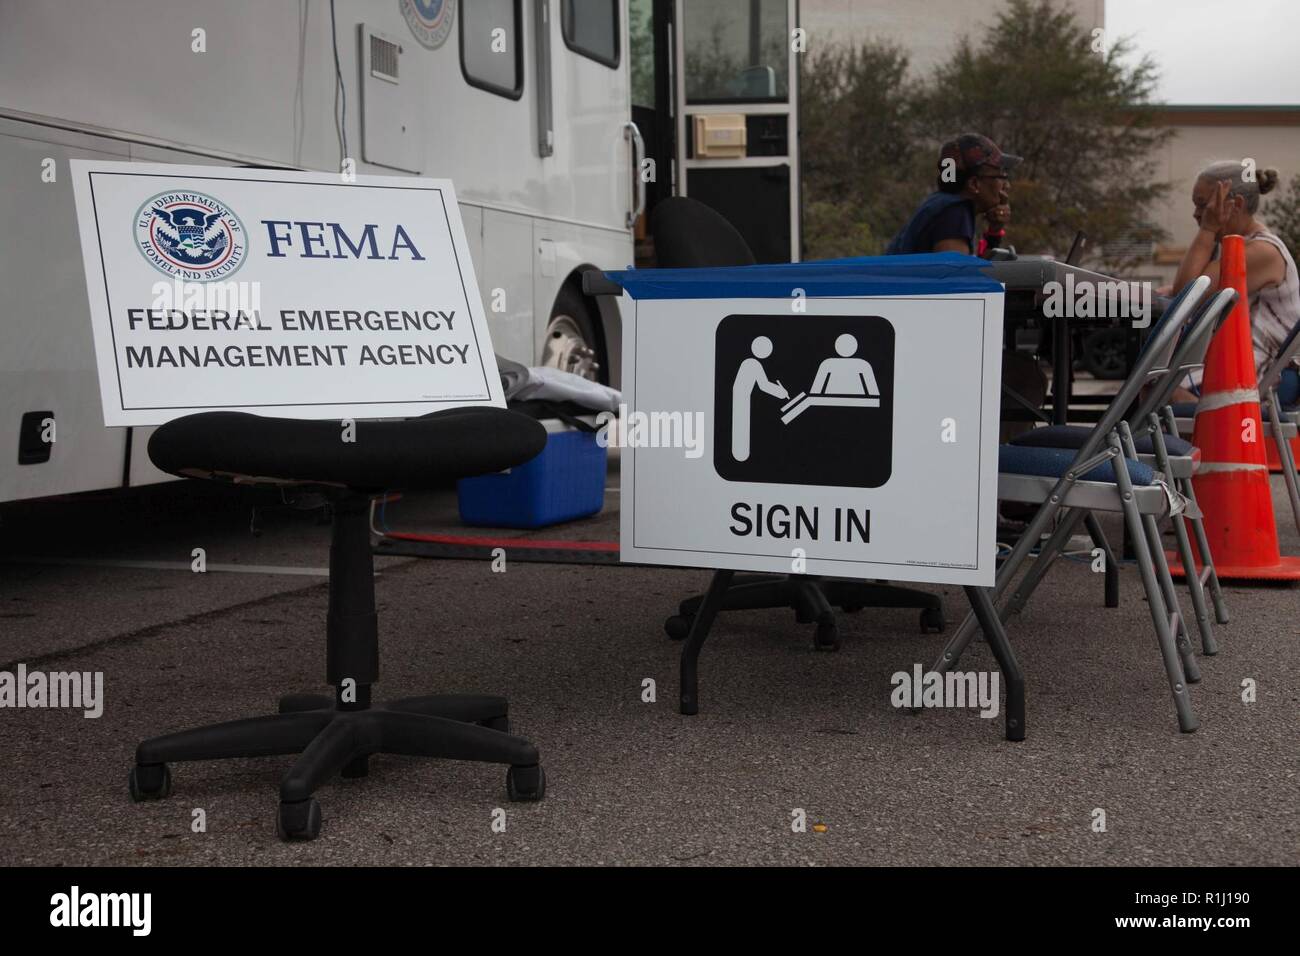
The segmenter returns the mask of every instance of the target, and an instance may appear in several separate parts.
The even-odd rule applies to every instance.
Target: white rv
[[[580,276],[588,268],[624,268],[652,250],[644,209],[669,194],[695,195],[732,219],[766,261],[798,256],[797,97],[796,0],[222,0],[115,0],[69,6],[41,0],[4,0],[0,8],[0,502],[167,481],[147,460],[147,429],[105,429],[102,420],[68,164],[70,158],[282,167],[451,178],[456,188],[484,301],[505,309],[488,311],[495,350],[520,361],[553,365],[618,384],[621,343],[617,313],[582,294]]]

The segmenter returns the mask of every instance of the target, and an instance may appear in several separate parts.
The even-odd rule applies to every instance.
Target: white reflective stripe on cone
[[[1239,404],[1259,404],[1259,394],[1257,390],[1247,389],[1240,389],[1231,391],[1215,393],[1200,398],[1196,410],[1196,415],[1206,413]]]

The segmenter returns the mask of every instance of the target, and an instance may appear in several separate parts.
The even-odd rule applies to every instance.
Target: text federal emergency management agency
[[[246,342],[216,345],[162,343],[124,347],[127,368],[169,368],[406,365],[463,365],[469,362],[469,344],[417,342],[351,345],[324,343],[314,338],[311,343],[294,344]],[[194,310],[128,308],[125,321],[130,330],[146,329],[153,332],[199,332],[306,333],[378,331],[455,332],[456,310],[282,310],[269,319],[258,311]]]

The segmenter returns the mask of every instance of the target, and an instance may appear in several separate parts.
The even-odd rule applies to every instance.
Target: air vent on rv
[[[371,33],[369,37],[370,49],[370,71],[373,76],[396,83],[399,81],[399,57],[401,49],[398,44]]]

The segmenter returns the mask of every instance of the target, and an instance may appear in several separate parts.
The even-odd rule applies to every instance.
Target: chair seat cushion
[[[1172,403],[1172,408],[1175,416],[1179,418],[1185,418],[1194,417],[1198,403],[1194,401],[1185,401]]]
[[[353,434],[345,437],[343,421],[286,419],[234,412],[209,412],[178,418],[156,429],[147,448],[152,461],[163,471],[183,476],[339,485],[362,491],[421,489],[443,485],[454,479],[494,472],[526,462],[541,452],[546,443],[546,430],[538,421],[518,413],[497,408],[469,407],[436,412],[423,417],[403,420],[356,421]]]
[[[1088,426],[1070,425],[1053,425],[1033,429],[1012,439],[1012,444],[1029,447],[1049,447],[1071,449],[1079,449],[1094,430]],[[1165,435],[1165,446],[1170,456],[1189,457],[1199,457],[1199,453],[1191,442],[1183,438]],[[1140,454],[1154,454],[1154,438],[1146,434],[1134,440],[1135,449]]]
[[[1075,451],[1069,449],[1015,445],[999,445],[999,471],[1005,473],[1051,477],[1060,477],[1065,474],[1076,456]],[[1135,486],[1148,486],[1155,482],[1155,471],[1147,465],[1127,458],[1128,472]],[[1106,461],[1081,476],[1079,480],[1115,483],[1116,478],[1112,462]]]

